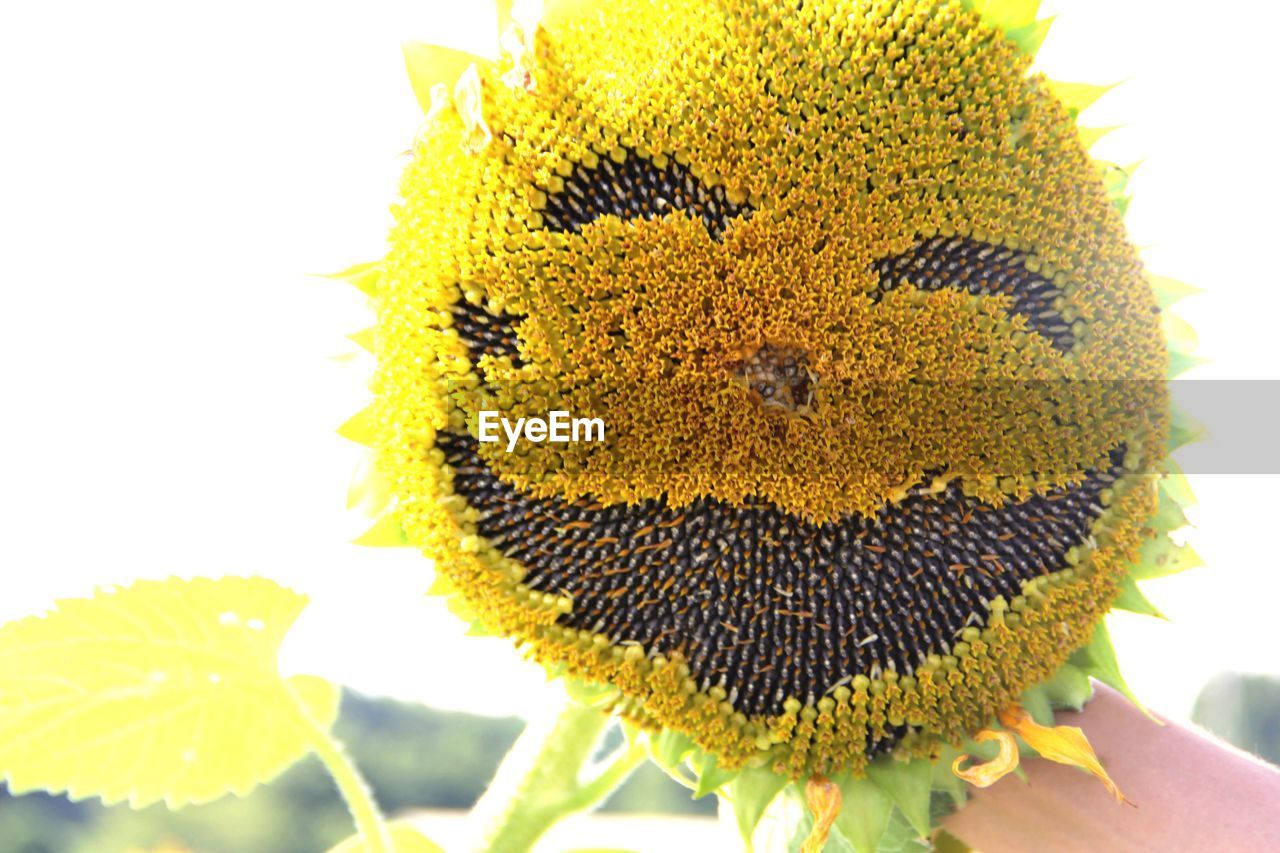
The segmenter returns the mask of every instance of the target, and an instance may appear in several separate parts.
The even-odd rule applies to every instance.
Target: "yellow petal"
[[[1000,750],[995,758],[985,763],[975,765],[967,769],[961,769],[961,765],[971,757],[966,754],[959,755],[953,762],[952,771],[957,777],[979,788],[988,787],[1017,768],[1019,761],[1017,742],[1013,734],[1007,731],[981,730],[973,737],[978,741],[998,741]]]
[[[1014,732],[1043,758],[1060,763],[1082,768],[1098,778],[1119,802],[1130,804],[1102,766],[1082,730],[1078,727],[1068,726],[1045,727],[1038,724],[1021,707],[1013,706],[998,714],[1001,724]]]
[[[840,813],[842,798],[840,787],[822,775],[815,775],[808,780],[805,789],[805,798],[814,819],[812,828],[802,847],[802,853],[818,853],[825,845],[832,826]]]

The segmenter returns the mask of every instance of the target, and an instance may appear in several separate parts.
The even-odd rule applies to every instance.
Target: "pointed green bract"
[[[1198,338],[1192,326],[1184,319],[1168,312],[1163,312],[1161,318],[1163,327],[1170,350],[1180,350],[1188,353],[1194,351],[1198,344]]]
[[[432,89],[438,85],[444,85],[451,94],[462,73],[473,64],[489,64],[485,58],[462,51],[431,44],[416,42],[407,42],[402,45],[404,60],[412,88],[419,105],[424,113],[429,113],[432,106]]]
[[[1169,277],[1148,274],[1148,278],[1152,285],[1160,309],[1166,309],[1182,299],[1204,292],[1201,289]]]
[[[512,14],[513,0],[494,0],[493,4],[495,8],[497,27],[497,32],[499,37],[513,24]]]
[[[1201,559],[1189,545],[1176,545],[1168,536],[1162,535],[1148,540],[1141,548],[1138,560],[1130,570],[1130,576],[1137,580],[1147,580],[1169,576],[1202,564]]]
[[[887,826],[894,806],[892,798],[879,785],[867,778],[858,779],[847,777],[839,783],[842,795],[841,809],[835,824],[840,833],[852,846],[857,853],[876,853]]]
[[[408,544],[408,540],[398,517],[394,512],[384,512],[367,531],[355,540],[354,544],[372,547],[400,547]]]
[[[1131,703],[1150,717],[1150,714],[1128,685],[1121,672],[1116,654],[1105,622],[1099,622],[1095,629],[1090,642],[1072,655],[1070,662],[1083,670],[1090,675],[1115,689],[1128,698]]]
[[[1177,463],[1172,460],[1166,460],[1163,473],[1160,480],[1159,489],[1162,494],[1167,496],[1184,508],[1196,504],[1196,499],[1185,474]]]
[[[1157,511],[1148,524],[1155,532],[1166,533],[1180,529],[1188,524],[1182,504],[1169,492],[1164,487],[1164,483],[1160,484],[1158,499],[1159,501]]]
[[[734,815],[740,833],[745,843],[750,847],[753,833],[766,809],[788,783],[788,779],[775,773],[767,767],[745,769],[732,781],[726,786],[726,794],[733,806]]]
[[[1099,167],[1103,182],[1109,197],[1114,201],[1126,197],[1127,190],[1134,173],[1142,163],[1138,162],[1125,166],[1105,161],[1095,161]]]
[[[696,775],[697,784],[693,795],[693,799],[699,799],[718,790],[723,786],[731,781],[738,775],[738,771],[725,770],[719,767],[713,753],[697,750],[691,763]]]
[[[383,261],[373,261],[354,265],[338,273],[326,274],[323,277],[345,281],[370,297],[376,296],[379,282],[383,273]]]
[[[650,755],[659,766],[667,770],[673,770],[681,764],[685,757],[694,751],[695,746],[691,738],[681,733],[670,730],[665,730],[650,738],[649,745]]]
[[[964,5],[977,13],[989,24],[1007,32],[1035,23],[1041,0],[964,0]]]
[[[374,353],[376,327],[369,327],[349,335],[347,337],[367,352]]]
[[[581,705],[589,707],[602,707],[616,698],[619,692],[617,686],[592,683],[575,678],[565,678],[564,685],[566,692],[571,699]]]
[[[1175,378],[1198,366],[1207,363],[1205,359],[1200,358],[1181,351],[1170,351],[1170,364],[1168,374],[1168,378]]]
[[[0,771],[14,794],[40,789],[79,798],[97,796],[107,803],[126,801],[138,808],[163,800],[172,808],[211,801],[231,792],[242,795],[281,772],[309,751],[319,731],[329,728],[337,713],[339,690],[321,679],[303,676],[285,680],[277,673],[276,658],[280,643],[308,599],[262,578],[231,578],[139,582],[124,590],[99,592],[92,598],[61,601],[49,615],[25,619],[0,627]]]
[[[1206,434],[1205,427],[1193,418],[1180,406],[1174,405],[1172,409],[1169,440],[1169,448],[1172,450],[1204,439]]]
[[[376,439],[376,422],[372,407],[367,407],[354,415],[337,429],[338,434],[351,441],[366,446],[372,446]]]
[[[1128,576],[1121,581],[1119,594],[1113,603],[1113,608],[1163,619],[1166,618],[1163,613],[1150,602],[1138,586],[1136,581],[1132,576]]]
[[[348,489],[346,505],[348,509],[362,508],[369,517],[377,518],[389,505],[391,500],[391,484],[385,474],[370,460],[365,460],[357,470]]]
[[[867,768],[868,777],[886,793],[920,835],[927,835],[930,829],[930,793],[932,785],[932,763],[924,758],[913,759],[909,762],[901,762],[888,758],[872,762]]]
[[[1024,53],[1033,57],[1039,50],[1047,36],[1054,18],[1047,18],[1015,29],[1006,30],[1006,36]]]
[[[1090,148],[1103,138],[1112,132],[1118,129],[1118,126],[1091,127],[1079,126],[1078,131],[1083,144],[1086,149]]]
[[[1074,116],[1093,104],[1102,96],[1114,88],[1117,84],[1102,85],[1074,82],[1065,82],[1050,79],[1047,84],[1055,96]]]

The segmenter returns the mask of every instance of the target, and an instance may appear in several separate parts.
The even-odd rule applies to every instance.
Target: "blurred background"
[[[554,704],[558,690],[501,639],[462,638],[466,627],[421,593],[430,583],[430,564],[412,552],[364,550],[350,544],[364,521],[344,511],[345,487],[360,453],[331,431],[363,404],[369,366],[345,337],[371,320],[354,289],[310,276],[381,256],[403,152],[422,119],[404,74],[399,42],[422,39],[483,52],[492,27],[483,3],[420,1],[53,2],[5,5],[0,15],[0,271],[0,340],[4,404],[0,427],[1,620],[41,611],[57,597],[86,595],[96,584],[148,577],[262,573],[312,597],[283,651],[286,671],[318,673],[351,687],[340,726],[388,809],[464,809],[475,799],[524,717]],[[1280,196],[1269,105],[1276,78],[1272,43],[1280,12],[1268,3],[1045,2],[1042,12],[1059,15],[1038,64],[1058,79],[1126,82],[1085,113],[1085,124],[1125,126],[1098,143],[1096,155],[1123,163],[1142,159],[1127,220],[1151,270],[1205,288],[1175,309],[1199,330],[1205,364],[1186,381],[1280,380],[1275,329],[1280,310],[1271,207]],[[1195,718],[1246,749],[1280,761],[1280,663],[1274,613],[1280,578],[1275,542],[1277,467],[1223,474],[1206,464],[1195,467],[1191,539],[1207,566],[1145,587],[1169,622],[1121,614],[1110,622],[1130,683],[1151,705],[1174,717]],[[47,797],[0,798],[0,851],[116,851],[182,840],[202,851],[319,851],[349,831],[341,806],[316,766],[306,763],[252,797],[181,812],[109,810]],[[706,814],[709,807],[648,769],[610,802],[610,809]],[[1213,433],[1231,435],[1237,414],[1197,410]],[[1272,382],[1257,382],[1258,411],[1279,412]],[[659,821],[625,843],[653,850]]]

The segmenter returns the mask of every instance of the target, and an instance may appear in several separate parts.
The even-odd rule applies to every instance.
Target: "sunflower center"
[[[966,496],[957,482],[940,491],[919,487],[872,517],[855,516],[815,525],[762,500],[737,506],[706,497],[676,508],[659,499],[605,506],[594,500],[533,499],[496,477],[478,455],[475,438],[442,432],[437,439],[454,474],[454,490],[479,512],[478,531],[526,567],[528,588],[574,599],[572,611],[560,618],[563,625],[604,635],[613,643],[638,643],[651,653],[682,655],[701,691],[718,685],[741,712],[778,714],[789,697],[812,703],[857,673],[909,675],[932,655],[949,655],[964,627],[985,624],[993,598],[1020,596],[1023,582],[1065,568],[1070,548],[1090,541],[1092,524],[1105,511],[1100,494],[1120,477],[1124,447],[1113,452],[1107,467],[1087,473],[1081,484],[995,507]],[[872,750],[885,751],[908,730],[904,724]]]

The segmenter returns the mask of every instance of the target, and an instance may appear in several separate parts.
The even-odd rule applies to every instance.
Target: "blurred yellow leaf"
[[[0,628],[0,772],[14,794],[38,789],[79,798],[99,796],[108,804],[126,800],[138,808],[163,799],[171,808],[213,800],[230,791],[241,795],[273,777],[307,753],[312,742],[336,719],[339,690],[322,679],[304,676],[283,680],[275,666],[279,644],[308,599],[265,579],[231,577],[220,579],[141,581],[126,589],[99,590],[92,598],[61,601],[50,614],[15,621]]]
[[[443,848],[428,839],[412,827],[404,824],[393,824],[388,828],[394,853],[443,853]],[[330,850],[329,853],[364,853],[368,849],[357,834],[345,840]]]

